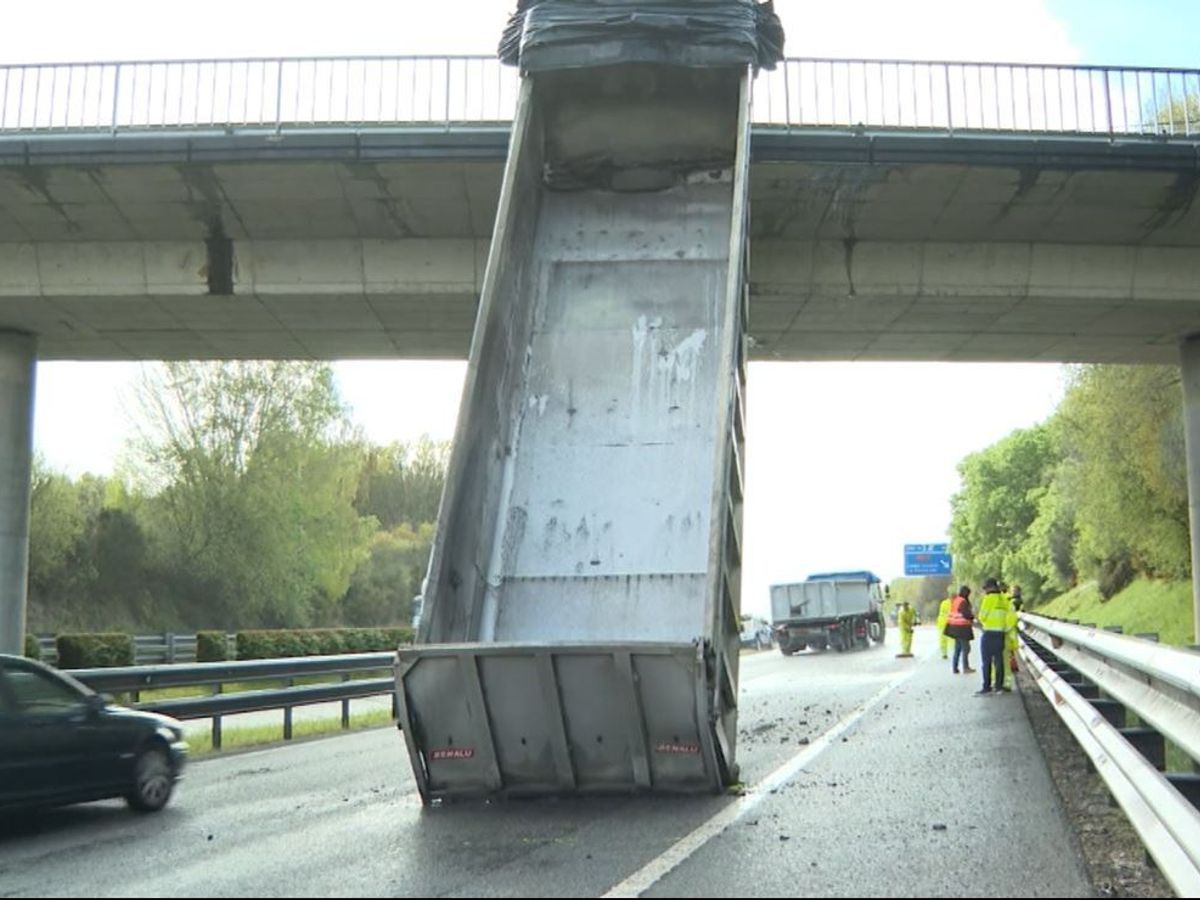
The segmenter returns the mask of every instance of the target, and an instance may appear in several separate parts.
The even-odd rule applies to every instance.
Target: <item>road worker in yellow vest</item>
[[[948,659],[948,652],[952,642],[951,638],[944,633],[950,617],[952,602],[957,593],[951,586],[948,590],[947,597],[941,601],[936,622],[941,658]]]
[[[979,695],[1012,691],[1005,683],[1006,657],[1006,639],[1009,626],[1009,616],[1012,606],[1010,597],[1002,591],[996,578],[988,578],[985,582],[976,620],[983,633],[981,642],[983,685]]]
[[[916,617],[915,610],[906,599],[901,604],[897,618],[897,623],[900,629],[901,653],[897,654],[898,657],[913,657],[912,650],[913,636]]]
[[[1015,585],[1011,593],[1011,607],[1007,620],[1008,628],[1006,634],[1006,649],[1009,661],[1010,671],[1017,672],[1017,664],[1016,660],[1019,646],[1019,617],[1023,604],[1023,600],[1020,585]]]

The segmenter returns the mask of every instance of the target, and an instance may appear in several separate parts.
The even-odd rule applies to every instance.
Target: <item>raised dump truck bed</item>
[[[748,83],[746,67],[708,69],[620,65],[539,75],[523,82],[416,645],[398,653],[397,685],[402,725],[422,798],[642,790],[715,790],[736,779],[735,756],[742,492]]]

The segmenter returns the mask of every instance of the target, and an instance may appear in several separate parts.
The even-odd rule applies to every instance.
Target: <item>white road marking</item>
[[[725,808],[680,840],[666,851],[604,894],[604,898],[634,898],[639,897],[706,844],[759,805],[775,790],[792,779],[843,734],[857,723],[880,702],[915,673],[918,669],[914,667],[899,676],[862,705],[847,715],[826,732],[770,774],[750,792]]]

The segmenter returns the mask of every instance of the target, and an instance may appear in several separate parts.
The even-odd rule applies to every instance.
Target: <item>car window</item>
[[[17,712],[25,714],[49,714],[75,711],[84,705],[84,697],[67,685],[46,674],[30,670],[6,668],[4,676],[9,695],[15,704]]]

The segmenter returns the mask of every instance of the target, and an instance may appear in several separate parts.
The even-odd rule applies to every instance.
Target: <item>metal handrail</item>
[[[211,719],[212,745],[219,750],[222,740],[222,716],[278,709],[283,711],[283,737],[290,740],[292,733],[292,710],[299,706],[340,701],[342,726],[349,728],[351,700],[388,694],[393,696],[393,717],[396,711],[394,678],[348,680],[354,675],[394,668],[396,653],[367,653],[359,654],[175,665],[160,665],[74,670],[64,670],[66,674],[97,692],[133,693],[135,708],[166,714],[181,719]],[[325,676],[341,678],[342,682],[245,691],[223,694],[218,690],[224,683]],[[210,696],[160,699],[137,702],[138,693],[146,690],[179,687],[215,687],[218,691]]]
[[[395,653],[366,653],[274,659],[237,661],[68,670],[67,674],[96,691],[123,692],[178,687],[200,686],[271,679],[335,675],[390,668],[395,662]]]
[[[1200,812],[1102,715],[1065,680],[1059,677],[1026,643],[1021,646],[1022,659],[1041,690],[1087,754],[1168,881],[1180,896],[1200,896]],[[1021,615],[1026,635],[1062,658],[1097,652],[1094,630],[1065,625],[1087,634],[1070,633],[1066,636],[1042,617]],[[1112,679],[1097,682],[1107,694]],[[1134,706],[1135,712],[1141,717],[1146,706]],[[1079,652],[1061,653],[1070,646]]]
[[[1173,647],[1085,626],[1076,625],[1033,614],[1022,614],[1021,619],[1026,634],[1051,649],[1060,658],[1099,686],[1104,693],[1118,700],[1173,742],[1195,760],[1200,761],[1200,655]]]
[[[1194,759],[1200,762],[1200,655],[1154,642],[1030,614],[1021,614],[1021,626],[1028,639],[1096,685],[1104,695],[1120,703]],[[1182,897],[1200,893],[1200,812],[1092,706],[1025,646],[1022,654],[1040,687],[1089,756],[1163,872]]]
[[[0,67],[0,135],[51,132],[121,132],[172,129],[272,129],[277,132],[315,126],[440,125],[510,121],[517,93],[518,73],[493,57],[470,55],[264,57],[13,65]],[[1064,66],[1050,64],[815,58],[786,58],[774,71],[761,73],[755,84],[755,123],[789,129],[823,127],[1017,133],[1054,133],[1193,138],[1200,135],[1200,70],[1145,67]]]

